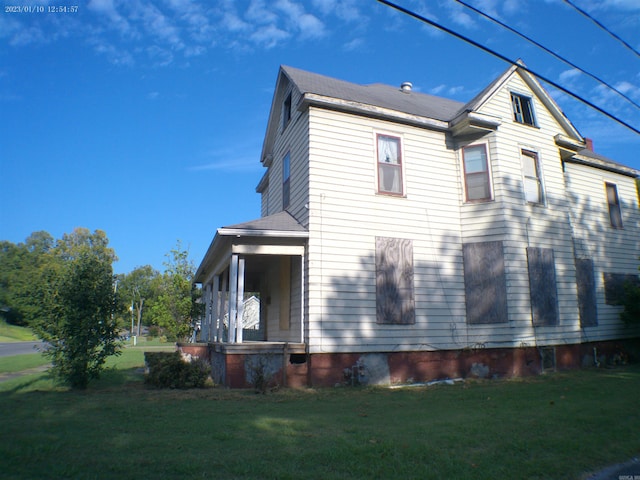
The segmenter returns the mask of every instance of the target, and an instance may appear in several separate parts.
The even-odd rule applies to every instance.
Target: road
[[[35,347],[42,349],[44,345],[42,342],[0,342],[0,357],[24,354],[37,353],[38,351]]]

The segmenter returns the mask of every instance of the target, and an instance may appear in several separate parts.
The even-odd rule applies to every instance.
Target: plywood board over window
[[[597,305],[595,279],[593,263],[593,259],[576,259],[575,261],[579,308],[580,323],[582,328],[587,327],[597,326]]]
[[[530,298],[532,313],[532,322],[534,326],[546,326],[558,324],[558,308],[555,266],[553,249],[533,247],[527,247],[527,253],[529,273]]]
[[[603,275],[605,291],[605,304],[617,306],[624,304],[625,292],[625,285],[627,284],[635,286],[640,286],[640,280],[637,274],[625,274],[604,272]]]
[[[377,324],[415,324],[414,276],[413,271],[413,246],[411,240],[405,239],[382,237],[376,237],[376,306]]]
[[[503,323],[508,321],[507,298],[503,245],[501,241],[470,243],[463,244],[463,256],[466,306],[467,324],[480,324]]]

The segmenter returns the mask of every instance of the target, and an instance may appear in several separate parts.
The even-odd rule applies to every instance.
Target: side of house
[[[545,368],[578,366],[594,348],[610,348],[601,342],[640,336],[640,331],[621,324],[618,292],[625,280],[638,278],[640,246],[640,213],[635,182],[638,172],[595,154],[541,85],[524,70],[515,64],[467,104],[413,92],[411,86],[357,85],[287,67],[279,71],[261,159],[267,169],[256,189],[262,198],[260,220],[220,229],[197,274],[215,291],[224,292],[227,277],[243,284],[245,273],[259,288],[261,326],[266,342],[283,342],[284,352],[296,341],[297,379],[307,376],[306,384],[332,384],[343,379],[345,372],[369,383],[428,379],[468,374],[473,369],[492,375],[513,375],[539,372]],[[240,261],[242,276],[231,266]]]

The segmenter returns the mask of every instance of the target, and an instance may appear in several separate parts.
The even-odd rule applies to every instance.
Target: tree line
[[[147,265],[141,266],[126,274],[115,275],[112,268],[117,256],[104,231],[78,228],[56,240],[46,231],[34,232],[23,242],[17,244],[7,241],[0,241],[0,315],[7,323],[29,327],[48,345],[45,354],[51,358],[53,375],[76,388],[85,388],[91,379],[98,377],[107,357],[118,354],[123,334],[140,335],[143,324],[157,335],[173,341],[181,341],[189,338],[199,314],[198,292],[193,285],[194,266],[180,242],[166,256],[162,273]]]

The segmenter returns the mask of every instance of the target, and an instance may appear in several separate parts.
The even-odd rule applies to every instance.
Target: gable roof
[[[518,59],[517,64],[511,66],[466,104],[463,111],[475,111],[479,109],[503,86],[505,82],[515,74],[518,74],[556,120],[563,128],[570,137],[584,143],[584,139],[575,127],[564,114],[558,105],[542,86],[536,78],[526,70],[525,63]]]
[[[443,121],[448,121],[465,105],[461,102],[418,92],[413,90],[406,92],[400,88],[378,83],[366,85],[356,84],[309,72],[288,66],[282,66],[281,70],[302,94],[313,94],[372,106],[385,108],[413,115],[421,116]]]

